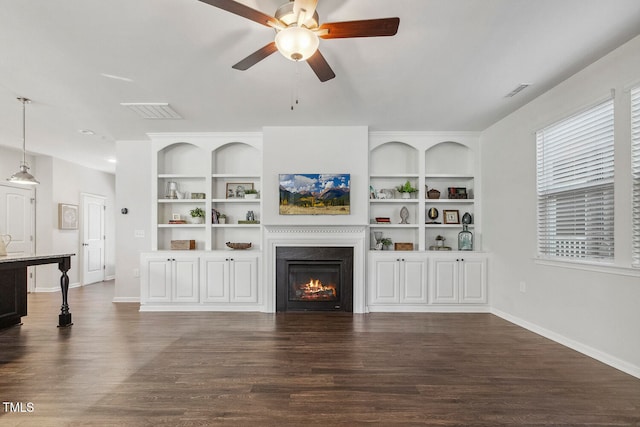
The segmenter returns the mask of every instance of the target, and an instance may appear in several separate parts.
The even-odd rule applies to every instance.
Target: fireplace
[[[353,312],[353,247],[296,247],[276,247],[276,311],[336,311]]]

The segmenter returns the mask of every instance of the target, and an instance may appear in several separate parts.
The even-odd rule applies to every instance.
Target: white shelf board
[[[205,180],[205,176],[198,175],[178,174],[158,174],[158,178],[161,179],[188,179],[201,180]]]
[[[212,203],[219,203],[217,204],[226,203],[253,203],[255,204],[260,202],[260,199],[252,199],[232,198],[214,198],[216,199],[211,199]]]
[[[180,204],[181,203],[203,203],[203,204],[207,201],[204,199],[158,199],[158,203]]]

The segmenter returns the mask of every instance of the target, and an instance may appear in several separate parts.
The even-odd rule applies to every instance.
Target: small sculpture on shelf
[[[469,212],[465,212],[463,216],[462,217],[462,223],[465,224],[471,224],[473,223],[473,219],[471,214]]]
[[[430,224],[439,224],[441,223],[435,220],[439,217],[439,212],[437,208],[433,207],[427,210],[427,216],[431,221],[425,223]]]
[[[445,246],[445,242],[446,238],[441,235],[437,235],[435,241],[436,239],[436,244],[429,247],[429,250],[451,250],[451,247]]]
[[[400,216],[401,220],[400,224],[409,224],[408,220],[409,216],[409,212],[406,206],[403,206],[400,211]]]

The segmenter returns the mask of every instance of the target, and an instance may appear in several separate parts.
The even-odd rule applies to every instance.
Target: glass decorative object
[[[468,224],[463,224],[463,229],[458,235],[458,250],[466,250],[470,251],[473,250],[473,234],[468,229]]]

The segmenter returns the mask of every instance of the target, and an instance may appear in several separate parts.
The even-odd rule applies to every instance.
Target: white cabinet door
[[[222,257],[207,257],[202,257],[202,275],[201,282],[202,302],[229,302],[229,263],[228,258]]]
[[[171,284],[172,278],[171,259],[166,256],[155,256],[153,257],[143,257],[141,261],[141,282],[142,286],[141,299],[141,303],[150,302],[171,302]]]
[[[258,265],[258,261],[256,257],[248,258],[238,258],[234,257],[229,260],[231,273],[230,280],[230,302],[254,303],[258,302],[258,281],[257,277]]]
[[[487,303],[487,292],[486,275],[487,259],[471,259],[465,258],[461,265],[460,292],[460,302],[465,303]]]
[[[370,283],[373,283],[372,296],[371,303],[399,303],[399,271],[400,265],[396,256],[385,256],[378,254],[371,256],[370,278]]]
[[[173,281],[172,285],[173,291],[172,300],[176,302],[199,302],[199,280],[198,276],[199,264],[199,257],[194,257],[176,256],[171,258]]]
[[[213,302],[258,303],[258,257],[252,256],[232,256],[213,255],[202,257],[202,302]]]
[[[400,293],[400,302],[405,303],[425,303],[428,301],[427,292],[427,260],[412,256],[407,256],[400,259],[400,278],[399,282],[401,286]]]
[[[458,272],[459,268],[457,259],[434,259],[433,263],[434,279],[432,285],[432,302],[437,303],[458,303]]]
[[[198,256],[179,256],[169,253],[163,254],[159,253],[151,255],[142,255],[141,260],[141,303],[152,302],[197,302],[199,298],[199,280],[198,276],[199,260]]]
[[[428,302],[427,287],[427,261],[426,256],[411,254],[385,253],[375,253],[370,256],[371,265],[370,270],[370,281],[373,285],[371,303],[375,304],[404,303],[424,303]]]
[[[475,304],[487,302],[487,285],[486,281],[487,273],[487,258],[476,254],[453,254],[449,256],[442,256],[433,259],[433,271],[431,287],[432,291],[432,299],[433,303],[449,304],[466,303]]]

